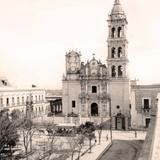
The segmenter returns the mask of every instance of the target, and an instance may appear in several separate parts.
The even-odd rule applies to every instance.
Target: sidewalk
[[[101,138],[101,142],[99,145],[98,138],[98,134],[96,131],[97,142],[95,143],[94,139],[92,142],[92,146],[91,153],[88,152],[90,152],[89,148],[89,144],[88,144],[89,142],[82,148],[80,160],[98,160],[107,149],[109,149],[112,143],[110,139],[110,136],[108,140],[106,140],[106,134],[110,135],[109,134],[109,131],[103,131],[102,134]],[[74,160],[77,160],[78,156],[78,153],[75,153],[74,156]],[[69,158],[66,160],[70,160],[70,156]]]
[[[80,159],[81,160],[98,160],[100,156],[102,156],[103,153],[108,149],[109,149],[112,144],[112,143],[109,139],[107,142],[102,140],[101,144],[99,145],[100,144],[95,144],[92,149],[90,154],[89,152],[88,152],[83,155]]]
[[[89,153],[89,149],[82,157],[81,155],[80,160],[100,160],[98,159],[102,156],[105,151],[109,149],[112,144],[111,140],[110,139],[109,137],[109,139],[107,142],[106,139],[106,134],[108,134],[110,136],[110,132],[108,131],[103,131],[102,134],[101,142],[100,146],[97,138],[97,143],[92,147],[91,152],[92,153]],[[141,131],[137,131],[137,137],[135,137],[134,131],[114,131],[112,132],[113,136],[113,139],[116,140],[116,139],[121,140],[144,140],[146,135],[146,132]],[[87,147],[88,147],[90,146],[86,146],[85,149],[84,147],[81,153],[83,153],[86,148],[87,151]],[[74,157],[75,160],[76,160],[77,156],[76,154]],[[98,135],[96,131],[96,136],[98,139]]]

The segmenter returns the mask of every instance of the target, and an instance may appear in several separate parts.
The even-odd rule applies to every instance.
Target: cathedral
[[[128,75],[128,60],[127,45],[128,43],[126,34],[127,24],[127,19],[119,0],[115,0],[111,13],[108,18],[108,26],[109,30],[108,41],[108,57],[106,52],[107,64],[103,64],[99,61],[95,59],[94,54],[92,59],[86,63],[81,62],[81,53],[73,50],[66,53],[66,74],[63,78],[63,113],[68,114],[72,112],[78,114],[79,114],[83,117],[99,117],[104,118],[109,117],[110,107],[112,110],[112,127],[115,128],[121,128],[125,129],[129,127],[130,119],[130,83]]]

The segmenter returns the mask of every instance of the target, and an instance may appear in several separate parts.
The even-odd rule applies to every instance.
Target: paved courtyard
[[[111,144],[110,134],[111,132],[108,130],[103,130],[102,133],[101,144],[99,144],[98,139],[98,134],[97,130],[95,133],[96,137],[96,143],[94,139],[92,142],[93,147],[92,148],[92,152],[90,153],[88,153],[89,148],[89,144],[88,140],[85,141],[85,145],[82,147],[81,154],[83,155],[81,158],[81,160],[89,160],[87,159],[96,160]],[[49,140],[47,134],[46,130],[44,134],[37,132],[36,131],[33,137],[33,147],[36,154],[30,156],[30,159],[34,159],[35,160],[34,156],[39,156],[39,157],[45,153],[48,147],[47,145],[49,145]],[[113,140],[126,140],[130,141],[135,140],[144,140],[146,135],[146,132],[140,131],[138,131],[136,137],[134,131],[112,131],[112,133]],[[50,124],[56,123],[57,124],[64,123],[64,117],[48,117],[44,116],[46,117],[40,117],[37,119],[35,121],[42,125],[46,123],[44,122],[50,122]],[[68,139],[68,138],[60,136],[56,136],[55,138],[54,147],[55,147],[60,150],[64,150],[69,148]],[[78,157],[78,153],[75,153],[74,155],[74,159],[76,159]],[[22,146],[22,138],[21,136],[20,141],[21,146],[18,147],[24,148]],[[46,159],[49,160],[49,159],[46,155],[46,157],[44,160]],[[69,152],[66,151],[66,154],[69,154]],[[68,160],[71,159],[69,156]],[[84,155],[82,154],[85,153]],[[107,138],[108,136],[108,140]]]

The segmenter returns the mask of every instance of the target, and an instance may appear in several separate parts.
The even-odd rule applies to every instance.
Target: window
[[[41,99],[39,94],[39,96],[39,102]]]
[[[92,93],[97,93],[97,86],[92,86]]]
[[[73,100],[72,103],[72,108],[75,108],[76,106],[76,101]]]
[[[26,101],[27,102],[29,102],[29,96],[27,96]]]
[[[12,97],[12,104],[14,104],[14,97]]]
[[[118,66],[118,77],[122,77],[123,74],[122,70],[122,66]]]
[[[111,50],[112,56],[112,58],[115,58],[116,57],[115,53],[116,54],[114,46]]]
[[[118,37],[119,39],[122,35],[122,28],[120,27],[118,27]]]
[[[112,77],[116,77],[116,67],[114,66],[113,65],[111,69],[112,71]]]
[[[111,33],[112,31],[111,36],[113,39],[115,36],[115,28],[112,28]]]
[[[149,105],[149,99],[144,99],[143,101],[144,109],[149,109],[150,108]]]
[[[120,107],[121,106],[117,105],[117,109],[120,109]]]
[[[19,98],[18,96],[17,98],[17,104],[19,104],[20,103]]]
[[[35,96],[35,100],[37,103],[37,96]]]
[[[24,104],[24,97],[22,97],[22,104]]]
[[[6,98],[6,104],[8,107],[9,103],[9,98]]]
[[[0,98],[0,104],[2,107],[3,103],[3,98]]]
[[[118,58],[122,57],[122,47],[119,47],[118,50]]]

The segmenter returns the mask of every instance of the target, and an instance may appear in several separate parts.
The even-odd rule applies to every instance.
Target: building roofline
[[[160,89],[160,84],[152,84],[150,85],[133,85],[131,86],[133,90],[134,89]]]

